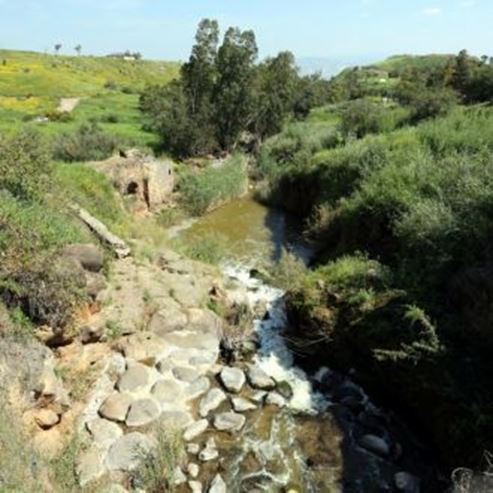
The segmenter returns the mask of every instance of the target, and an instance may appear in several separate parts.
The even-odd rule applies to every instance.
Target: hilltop
[[[8,130],[19,126],[24,122],[48,116],[49,120],[38,126],[49,135],[57,134],[92,119],[98,120],[109,133],[126,138],[138,144],[147,144],[152,140],[152,136],[142,131],[138,113],[138,94],[146,85],[167,83],[178,75],[180,63],[174,62],[139,60],[126,60],[122,58],[85,56],[56,56],[32,52],[0,50],[0,130]],[[60,120],[56,112],[62,98],[76,98],[80,100],[71,117]]]

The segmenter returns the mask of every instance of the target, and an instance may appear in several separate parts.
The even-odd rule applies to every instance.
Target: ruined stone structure
[[[175,183],[172,160],[158,160],[137,150],[124,151],[104,161],[92,163],[93,167],[108,176],[121,195],[134,198],[134,208],[138,211],[146,210],[153,211],[157,210],[163,205],[170,201]]]

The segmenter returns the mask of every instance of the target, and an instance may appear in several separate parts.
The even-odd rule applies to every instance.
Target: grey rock
[[[375,435],[367,434],[360,438],[359,445],[369,451],[381,456],[388,456],[390,452],[390,448],[386,441],[382,438]]]
[[[171,403],[175,402],[180,399],[183,392],[183,386],[175,380],[171,379],[163,379],[165,380],[158,381],[153,387],[151,392],[153,397],[160,403]]]
[[[86,283],[86,292],[91,299],[96,300],[98,296],[106,287],[106,280],[104,276],[99,273],[87,272],[85,273]]]
[[[123,435],[123,432],[119,425],[111,421],[105,419],[97,418],[85,424],[86,426],[96,444],[101,447],[104,448],[108,447]]]
[[[212,388],[201,400],[199,406],[199,412],[201,417],[205,417],[212,411],[218,408],[221,404],[227,400],[226,394],[221,390],[217,388]]]
[[[176,467],[174,471],[174,476],[173,481],[174,485],[178,486],[187,482],[187,478],[186,476],[180,467]]]
[[[234,412],[226,412],[215,415],[213,420],[213,424],[215,428],[221,431],[226,431],[235,432],[241,430],[245,424],[246,420],[245,416],[238,414]]]
[[[249,365],[247,373],[248,378],[250,385],[254,388],[264,390],[271,390],[275,388],[275,381],[265,373],[262,369],[255,365]]]
[[[74,244],[65,247],[62,251],[63,256],[75,259],[84,269],[93,272],[98,272],[103,268],[104,258],[102,253],[94,244]]]
[[[174,411],[164,411],[162,412],[160,420],[163,424],[172,428],[184,428],[188,426],[193,422],[193,418],[189,413],[185,411],[176,410]]]
[[[200,376],[198,372],[195,368],[189,367],[179,367],[181,366],[173,368],[172,372],[175,377],[179,380],[186,382],[192,382],[196,380]]]
[[[161,412],[157,403],[153,399],[147,398],[149,399],[140,399],[131,404],[130,408],[125,421],[126,425],[130,427],[137,427],[149,424],[157,419]]]
[[[118,393],[114,393],[107,398],[104,402],[99,410],[99,414],[104,418],[114,421],[121,422],[125,421],[128,411],[130,406],[133,401],[133,398],[127,394]]]
[[[208,422],[206,419],[202,419],[193,423],[187,427],[184,433],[184,437],[185,441],[189,441],[193,440],[202,434],[208,427]]]
[[[402,472],[395,473],[394,478],[395,485],[398,490],[407,493],[420,493],[420,479],[417,477],[407,472]]]
[[[237,368],[228,367],[224,367],[219,376],[220,379],[225,388],[230,392],[239,393],[243,387],[246,381],[245,375],[243,371]]]
[[[246,399],[241,397],[235,397],[232,399],[232,403],[234,411],[239,412],[244,412],[251,411],[257,409],[257,405]]]
[[[203,489],[202,487],[202,483],[198,481],[190,481],[189,480],[188,485],[192,493],[202,493]]]
[[[149,371],[147,367],[141,364],[135,364],[128,369],[121,377],[118,382],[117,387],[121,392],[126,391],[133,392],[139,390],[148,386],[150,378]]]
[[[185,392],[187,399],[195,399],[206,393],[210,388],[211,384],[209,378],[205,377],[200,377],[194,381],[190,383]]]
[[[188,445],[187,443],[186,449],[187,453],[194,455],[196,455],[198,454],[200,450],[200,446],[196,443],[189,443]]]
[[[217,474],[212,482],[210,487],[208,491],[208,493],[227,493],[227,487],[225,482],[220,474]]]
[[[148,455],[152,449],[149,439],[144,435],[137,432],[133,432],[123,436],[114,443],[109,449],[106,461],[109,469],[114,470],[129,471],[133,470],[139,465],[140,461]]]
[[[264,400],[267,393],[266,391],[255,391],[257,392],[253,392],[250,397],[253,401],[260,404],[261,402],[262,404]]]
[[[84,452],[76,459],[76,473],[80,486],[83,487],[89,483],[101,477],[105,473],[105,469],[102,455],[98,449],[94,447]]]
[[[206,445],[203,450],[199,453],[199,459],[203,462],[209,462],[218,458],[219,454],[214,438],[210,437],[206,443]]]
[[[177,304],[169,304],[171,305],[159,311],[153,315],[147,329],[159,335],[164,335],[176,331],[182,330],[187,324],[187,315],[181,310]]]
[[[286,406],[286,401],[284,397],[277,392],[270,392],[265,399],[265,403],[269,405],[273,405],[282,408]]]

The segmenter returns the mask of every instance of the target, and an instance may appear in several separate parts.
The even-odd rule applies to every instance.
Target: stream
[[[252,275],[252,269],[263,268],[277,262],[286,248],[306,263],[312,254],[296,233],[298,225],[281,211],[269,209],[247,197],[235,200],[200,219],[173,228],[171,235],[182,241],[198,241],[206,235],[220,235],[229,254],[222,267],[229,292],[245,297],[252,311],[261,304],[266,314],[253,320],[258,346],[254,362],[287,391],[285,406],[265,405],[252,412],[241,435],[232,437],[215,437],[224,456],[223,469],[229,492],[317,493],[324,492],[362,493],[439,491],[432,486],[434,473],[427,451],[392,413],[382,409],[348,376],[323,368],[310,375],[298,365],[282,334],[287,323],[282,290],[270,286]]]

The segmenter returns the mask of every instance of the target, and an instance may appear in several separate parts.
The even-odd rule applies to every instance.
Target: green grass
[[[81,98],[80,104],[72,113],[68,122],[52,121],[36,125],[44,135],[53,136],[65,131],[70,131],[88,121],[97,120],[106,132],[124,139],[130,146],[151,147],[157,142],[154,135],[142,129],[142,121],[138,107],[139,93],[147,84],[165,84],[178,75],[179,64],[174,62],[136,61],[130,62],[118,59],[103,57],[70,57],[47,55],[38,53],[0,50],[0,132],[7,132],[19,128],[24,122],[55,112],[61,98],[76,97]],[[2,60],[7,61],[4,66]]]

